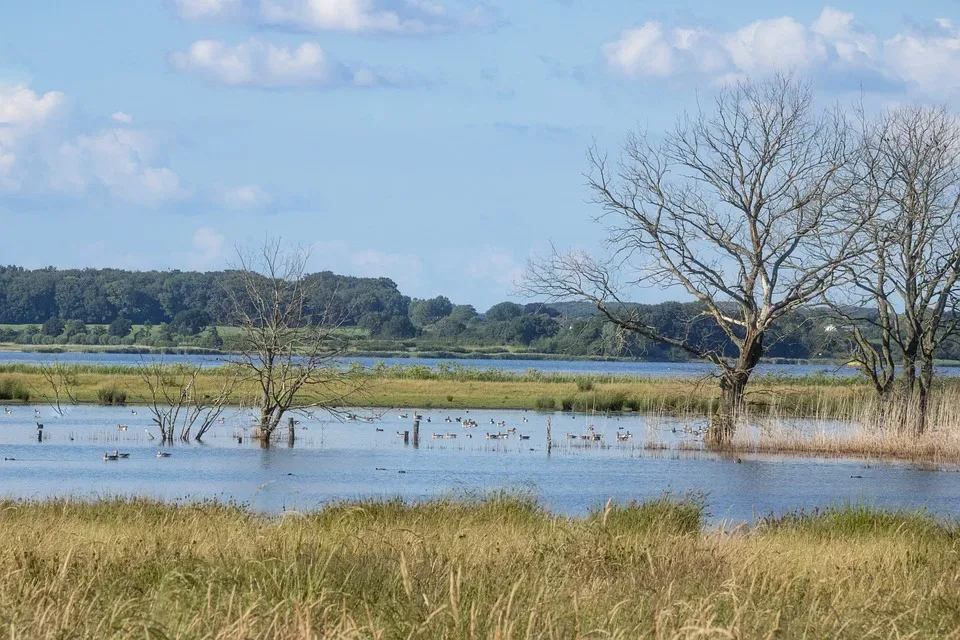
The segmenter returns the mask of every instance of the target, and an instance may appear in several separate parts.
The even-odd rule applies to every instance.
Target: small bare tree
[[[72,405],[77,405],[77,400],[72,390],[77,383],[75,369],[59,361],[51,363],[42,363],[39,368],[40,374],[53,394],[53,409],[60,416],[64,416],[63,402],[67,401]]]
[[[845,266],[853,290],[831,296],[830,305],[851,330],[854,346],[854,356],[864,373],[871,379],[883,405],[889,402],[899,364],[901,384],[898,399],[916,403],[916,412],[903,412],[916,416],[911,428],[918,434],[925,432],[934,372],[934,356],[943,343],[958,332],[957,300],[960,293],[960,120],[945,108],[901,107],[888,111],[870,123],[861,115],[863,134],[856,165],[860,178],[857,191],[860,207],[871,214],[871,224],[862,231],[872,249]],[[876,316],[851,310],[850,304],[876,308]]]
[[[238,250],[238,262],[226,287],[226,295],[233,324],[240,329],[239,354],[233,361],[257,390],[258,419],[256,435],[263,446],[269,446],[270,440],[284,416],[290,412],[304,413],[319,408],[336,415],[361,388],[363,379],[354,368],[345,367],[342,358],[347,354],[348,340],[341,330],[343,310],[340,305],[328,304],[316,309],[318,280],[309,278],[306,269],[309,251],[302,249],[285,249],[279,240],[266,241],[256,254]]]
[[[238,371],[231,365],[220,367],[210,377],[216,380],[216,385],[208,391],[198,388],[198,383],[203,367],[199,365],[186,365],[181,363],[169,365],[158,359],[147,361],[141,360],[137,366],[137,372],[148,390],[147,406],[160,432],[162,443],[172,443],[176,437],[185,442],[194,439],[199,442],[228,406],[239,380]]]
[[[814,299],[833,285],[838,267],[858,251],[855,233],[863,223],[848,206],[847,125],[842,113],[816,110],[809,86],[788,75],[755,84],[744,82],[720,91],[711,110],[681,117],[675,129],[656,143],[641,133],[627,137],[620,162],[614,166],[595,148],[590,151],[589,185],[602,212],[597,220],[608,223],[608,257],[599,261],[582,252],[554,253],[529,265],[524,289],[554,299],[584,299],[593,302],[609,321],[629,331],[680,349],[717,367],[721,394],[719,411],[712,421],[708,442],[719,447],[732,436],[751,374],[763,354],[766,334],[776,320]],[[700,304],[702,312],[671,333],[657,329],[635,307],[625,304],[624,290],[651,287],[680,287]],[[714,323],[725,334],[731,353],[691,338],[691,329],[704,320]]]

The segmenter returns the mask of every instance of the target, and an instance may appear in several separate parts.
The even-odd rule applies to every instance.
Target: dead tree
[[[320,309],[316,308],[318,281],[309,277],[305,269],[310,252],[302,249],[285,249],[279,240],[267,241],[255,254],[238,250],[238,262],[225,288],[232,323],[240,330],[239,353],[233,360],[247,382],[255,388],[259,412],[255,435],[265,447],[287,412],[306,412],[317,407],[335,415],[361,390],[363,379],[356,368],[346,367],[343,361],[349,342],[341,327],[343,323],[343,307],[330,301]]]
[[[73,392],[73,388],[77,382],[74,368],[70,367],[59,361],[50,364],[46,363],[39,366],[40,374],[53,394],[53,408],[58,415],[63,416],[65,412],[61,404],[67,400],[71,405],[77,405],[77,400]]]
[[[960,121],[945,108],[901,107],[886,112],[869,122],[861,115],[863,135],[856,167],[859,174],[858,201],[863,209],[877,213],[863,232],[872,249],[846,266],[852,286],[853,303],[877,309],[876,317],[844,312],[849,309],[850,297],[832,295],[831,306],[843,316],[853,335],[856,347],[855,356],[863,371],[871,378],[882,400],[887,403],[894,387],[895,370],[899,369],[899,400],[913,404],[916,411],[903,411],[903,415],[913,415],[911,428],[919,435],[926,430],[934,371],[934,358],[943,343],[955,335],[960,317],[956,311],[960,282]]]
[[[206,377],[217,382],[208,389],[199,388],[198,384],[203,369],[202,365],[166,364],[159,358],[148,361],[141,360],[137,365],[138,374],[148,390],[147,406],[160,432],[162,443],[172,443],[176,437],[185,442],[194,439],[199,442],[220,417],[230,402],[239,379],[237,370],[231,365],[220,367]]]
[[[641,133],[628,136],[618,163],[612,165],[595,147],[589,153],[588,183],[608,231],[606,258],[596,259],[582,252],[559,253],[530,262],[525,283],[525,291],[554,298],[590,300],[608,320],[622,328],[682,350],[691,356],[714,364],[718,372],[721,398],[707,441],[720,447],[732,436],[751,374],[764,352],[764,338],[775,321],[814,299],[832,286],[838,267],[859,250],[855,241],[862,222],[849,207],[847,124],[841,112],[816,110],[809,85],[783,75],[757,84],[741,83],[720,91],[711,108],[680,117],[675,129],[657,140]],[[643,287],[680,288],[700,304],[704,313],[671,334],[655,328],[623,296]],[[731,354],[689,338],[690,325],[705,317],[717,325],[728,341]]]

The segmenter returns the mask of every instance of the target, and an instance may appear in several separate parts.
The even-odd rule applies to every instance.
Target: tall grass
[[[956,552],[957,526],[923,514],[883,512],[858,507],[769,519],[752,531],[702,532],[702,505],[667,498],[649,503],[601,507],[582,520],[552,515],[527,498],[501,495],[489,499],[443,500],[410,506],[399,501],[339,503],[318,512],[267,518],[238,507],[207,503],[175,506],[140,500],[0,502],[0,638],[268,638],[853,638],[952,637],[960,631],[960,607],[956,606],[960,557]]]

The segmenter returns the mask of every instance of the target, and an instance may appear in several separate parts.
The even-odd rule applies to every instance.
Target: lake
[[[424,412],[419,449],[404,445],[396,431],[412,429],[412,412],[391,411],[372,423],[325,421],[302,417],[295,449],[280,445],[265,450],[245,438],[238,443],[250,416],[242,411],[229,412],[203,443],[165,447],[172,457],[156,458],[158,447],[145,430],[154,431],[147,408],[71,407],[63,418],[45,406],[39,407],[45,442],[37,443],[34,407],[16,406],[0,416],[0,459],[0,481],[0,496],[13,497],[146,495],[167,500],[213,498],[242,502],[264,512],[313,509],[333,500],[396,497],[420,500],[452,493],[511,489],[534,493],[546,507],[561,513],[582,514],[612,498],[616,501],[640,500],[670,493],[705,492],[711,521],[752,521],[756,516],[849,501],[888,507],[927,507],[937,513],[960,517],[960,474],[952,470],[928,471],[907,464],[769,456],[742,456],[742,461],[708,452],[675,450],[681,439],[696,446],[695,437],[683,433],[683,422],[642,416],[600,417],[515,411],[464,411],[449,417],[472,417],[480,426],[468,431],[439,411]],[[487,440],[484,433],[501,431],[511,427],[531,439]],[[597,443],[566,439],[566,434],[584,435],[591,424],[604,437]],[[547,457],[545,431],[548,415],[552,420],[555,448]],[[102,454],[115,449],[130,453],[130,459],[106,462]],[[674,449],[645,450],[648,440]],[[633,434],[629,441],[617,442],[616,432]],[[449,433],[458,437],[435,439],[431,435]],[[118,422],[129,426],[125,432],[116,430]],[[490,423],[504,421],[505,428]]]
[[[369,368],[381,361],[389,366],[398,365],[422,365],[433,367],[442,364],[450,366],[457,365],[475,369],[497,369],[510,372],[523,373],[530,369],[536,369],[548,373],[571,373],[644,376],[651,377],[700,377],[711,373],[716,370],[711,364],[696,362],[578,361],[549,360],[477,359],[395,358],[356,357],[346,359],[347,362],[358,362]],[[82,353],[69,352],[56,354],[29,352],[0,352],[0,364],[13,363],[35,364],[58,361],[88,365],[113,365],[134,366],[143,359],[154,359],[161,358],[166,362],[198,363],[213,366],[221,364],[227,356],[199,355],[148,355],[126,354]],[[756,368],[757,374],[774,374],[786,376],[819,375],[853,375],[858,372],[854,367],[830,365],[807,365],[761,364]],[[937,372],[942,375],[960,375],[960,367],[942,367]]]

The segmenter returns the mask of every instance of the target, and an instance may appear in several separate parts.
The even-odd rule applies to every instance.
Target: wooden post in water
[[[295,441],[295,421],[292,417],[288,419],[288,447],[293,449]]]
[[[403,435],[404,445],[409,445],[409,430],[404,430]]]
[[[552,447],[552,434],[551,417],[548,416],[547,420],[546,433],[547,447],[547,451],[548,457],[551,453]]]
[[[419,432],[420,422],[419,418],[415,418],[413,426],[413,444],[414,448],[419,448]]]

